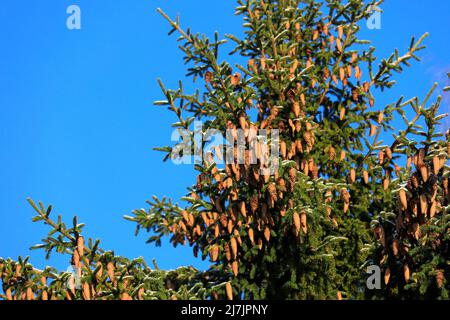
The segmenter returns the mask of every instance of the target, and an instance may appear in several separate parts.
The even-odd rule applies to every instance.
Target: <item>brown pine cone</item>
[[[250,207],[251,211],[253,214],[257,211],[259,204],[258,195],[253,195],[250,200]]]
[[[332,161],[334,160],[336,155],[336,151],[334,147],[330,146],[328,150],[329,159]]]
[[[293,192],[296,181],[297,170],[293,167],[292,166],[289,170],[289,184],[291,192]]]

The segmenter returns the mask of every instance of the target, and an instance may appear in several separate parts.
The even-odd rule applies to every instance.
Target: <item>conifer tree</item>
[[[450,260],[450,195],[448,185],[449,168],[446,163],[450,154],[450,129],[445,133],[446,140],[436,139],[442,136],[437,125],[442,116],[436,115],[441,101],[440,96],[436,103],[427,108],[416,99],[412,100],[411,104],[416,114],[415,121],[410,122],[409,132],[415,139],[408,138],[406,134],[400,139],[395,148],[408,157],[406,169],[396,183],[395,193],[396,205],[393,210],[382,210],[372,223],[373,230],[378,242],[372,248],[373,258],[370,262],[382,266],[384,274],[384,288],[378,292],[368,292],[368,296],[380,298],[427,299],[448,299],[450,286],[448,282],[450,274],[449,264]],[[427,130],[422,130],[421,126],[414,123],[421,118],[425,118]],[[450,87],[443,90],[449,91]]]
[[[389,58],[378,61],[369,41],[357,37],[361,26],[382,1],[294,0],[238,0],[236,14],[243,16],[245,33],[242,39],[228,34],[222,40],[217,33],[212,39],[183,28],[178,18],[173,20],[160,10],[176,34],[188,68],[187,75],[192,77],[197,87],[195,93],[186,93],[182,82],[175,90],[167,89],[159,79],[164,99],[154,104],[167,107],[179,119],[172,126],[182,132],[191,142],[156,149],[166,153],[164,160],[188,156],[208,149],[208,132],[214,128],[231,147],[231,159],[218,147],[204,154],[194,166],[199,173],[180,205],[167,198],[153,197],[148,209],[139,209],[124,218],[137,224],[137,229],[149,232],[149,242],[161,245],[162,237],[169,237],[173,245],[191,245],[194,256],[211,261],[211,267],[202,273],[190,267],[172,271],[151,270],[142,259],[132,261],[101,250],[92,241],[80,255],[80,225],[68,230],[61,221],[53,222],[44,207],[34,205],[40,219],[53,228],[41,247],[49,253],[54,249],[71,254],[75,264],[81,266],[83,289],[70,291],[61,284],[69,275],[51,270],[34,270],[25,260],[2,260],[0,271],[6,298],[43,297],[43,292],[57,299],[107,298],[112,299],[187,299],[340,299],[434,297],[447,298],[448,256],[448,171],[449,141],[438,140],[436,128],[443,116],[438,114],[440,100],[428,107],[431,92],[421,104],[417,97],[404,101],[403,97],[385,107],[378,104],[375,96],[385,90],[394,91],[394,74],[417,59],[425,36],[413,40],[403,55],[396,50]],[[378,264],[383,270],[386,285],[379,291],[366,291],[365,265]],[[277,146],[280,157],[273,161],[275,172],[268,170],[269,148],[264,148],[263,139],[251,133],[262,129],[268,131],[270,146]],[[232,52],[241,63],[233,66],[223,58],[222,48],[227,41],[235,44]],[[406,129],[396,130],[393,126],[394,116],[405,119]],[[41,277],[53,278],[49,289],[38,281]],[[412,280],[404,280],[405,264],[409,267]],[[406,108],[412,108],[416,115],[410,121]],[[236,143],[243,132],[244,150]],[[206,137],[199,144],[194,142],[198,135]],[[201,128],[194,127],[195,120],[204,122]],[[424,119],[425,132],[418,125]],[[279,132],[279,140],[270,135]],[[227,158],[223,166],[220,158]]]

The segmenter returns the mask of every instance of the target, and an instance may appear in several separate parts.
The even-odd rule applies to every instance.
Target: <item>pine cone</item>
[[[403,189],[402,188],[399,192],[399,197],[403,210],[406,211],[407,207],[407,203],[408,203],[407,199],[407,195],[405,190]]]
[[[232,249],[232,255],[235,260],[237,256],[237,241],[235,237],[232,237],[230,241],[231,251]]]
[[[345,203],[349,203],[350,201],[350,195],[347,189],[343,188],[342,190],[341,188],[341,195],[342,199]]]
[[[275,202],[278,199],[277,192],[275,185],[272,183],[268,185],[267,190],[269,194],[271,200]]]
[[[250,207],[251,211],[253,214],[257,211],[259,204],[259,202],[258,195],[253,195],[250,200]]]
[[[404,274],[404,278],[406,282],[409,282],[410,278],[410,270],[408,264],[404,264],[403,269]]]
[[[213,78],[213,76],[212,72],[208,71],[207,71],[204,76],[204,79],[206,83],[208,83],[212,82]]]
[[[249,238],[252,245],[254,245],[254,232],[252,228],[249,228],[248,233]]]
[[[271,233],[269,228],[267,226],[264,231],[264,236],[267,242],[271,241],[270,240]]]
[[[417,173],[414,173],[410,178],[408,181],[408,189],[412,191],[413,190],[418,188],[419,186],[419,180],[417,176]]]
[[[238,275],[238,263],[237,261],[233,261],[231,265],[232,271],[235,277],[239,276]]]
[[[436,283],[439,289],[442,288],[445,278],[444,279],[444,274],[442,270],[438,270],[436,276]]]
[[[332,161],[334,160],[336,155],[336,151],[334,147],[330,146],[328,149],[328,155],[330,160]]]
[[[293,192],[295,184],[297,179],[296,177],[297,173],[297,170],[293,167],[292,166],[289,170],[288,175],[289,173],[289,184],[291,192]]]
[[[295,228],[297,236],[298,235],[300,231],[301,227],[301,220],[299,214],[296,212],[294,212],[293,215],[293,221]]]

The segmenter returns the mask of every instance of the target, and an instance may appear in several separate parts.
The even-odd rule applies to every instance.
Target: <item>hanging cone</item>
[[[342,299],[342,295],[341,291],[338,291],[336,295],[337,299],[337,300],[341,301]]]
[[[305,211],[302,211],[300,217],[300,221],[302,230],[304,234],[307,234],[308,229],[307,220],[307,215]]]
[[[391,273],[390,272],[390,268],[388,267],[385,272],[384,279],[385,286],[386,285],[388,285],[390,278]]]
[[[343,34],[344,30],[342,25],[339,25],[337,28],[338,35],[339,39],[342,39],[343,38]]]
[[[251,211],[253,214],[257,211],[259,204],[258,195],[253,195],[250,200],[250,207]]]
[[[249,228],[248,233],[249,238],[252,245],[254,245],[255,241],[254,243],[254,232],[252,228]]]
[[[372,124],[370,128],[370,136],[374,136],[375,135],[377,130],[377,126]]]
[[[420,173],[424,182],[427,182],[428,180],[429,174],[429,170],[427,166],[425,165],[421,165],[419,169],[420,171]]]
[[[269,194],[271,200],[275,202],[275,201],[279,200],[278,199],[277,193],[276,186],[272,183],[268,185],[267,190]]]
[[[188,224],[190,227],[194,227],[193,226],[195,223],[195,218],[193,214],[191,213],[189,213],[188,220]]]
[[[410,278],[410,270],[408,264],[406,264],[403,266],[404,278],[406,282],[409,282]]]
[[[237,71],[231,78],[231,82],[233,86],[237,86],[239,84],[241,76]]]
[[[407,195],[405,190],[404,189],[400,189],[399,194],[399,198],[404,212],[405,211],[406,211],[408,206],[407,205],[408,201],[407,200]]]
[[[337,86],[338,82],[338,79],[336,75],[334,74],[331,76],[333,81]]]
[[[342,46],[341,41],[340,39],[336,39],[336,47],[339,52],[342,52]]]
[[[270,240],[271,233],[269,228],[267,226],[264,231],[264,236],[267,242],[271,241]]]
[[[215,227],[214,232],[215,238],[218,238],[220,234],[220,229],[218,224],[216,224]]]
[[[243,113],[241,113],[239,117],[239,124],[241,128],[245,130],[247,128],[247,124],[246,115]]]
[[[351,77],[352,75],[352,66],[351,65],[347,65],[347,70],[346,71],[348,75],[348,77]]]
[[[385,150],[385,154],[388,159],[388,160],[392,160],[392,151],[388,146]]]
[[[258,240],[258,249],[261,250],[263,246],[263,242],[261,238],[259,239]]]
[[[235,277],[239,276],[238,275],[238,263],[237,261],[233,261],[231,265],[232,271]]]
[[[13,298],[12,293],[10,288],[8,288],[5,293],[6,295],[6,300],[10,300],[9,301],[13,300]]]
[[[21,276],[21,272],[22,266],[19,264],[17,264],[15,268],[15,274],[14,274],[16,278],[22,277]]]
[[[369,175],[367,171],[365,169],[363,172],[363,180],[365,184],[368,184],[369,182]]]
[[[332,222],[335,228],[339,227],[337,226],[339,225],[337,220],[336,217],[332,217]]]
[[[234,226],[233,222],[230,218],[230,220],[228,220],[227,229],[228,233],[231,234],[232,234],[232,233]],[[201,235],[200,233],[199,236]]]
[[[31,287],[28,287],[26,291],[26,300],[34,300],[35,298],[33,291]]]
[[[421,238],[421,234],[420,225],[416,222],[412,224],[411,229],[416,240],[419,240],[420,236]]]
[[[408,157],[407,160],[406,167],[409,168],[411,167],[412,162],[412,158],[410,157]]]
[[[286,159],[287,151],[286,143],[285,141],[281,141],[280,144],[280,152],[283,159]]]
[[[73,253],[72,257],[72,261],[74,266],[79,267],[81,266],[80,260],[80,256],[78,250],[75,250]]]
[[[340,161],[343,161],[346,157],[346,153],[343,149],[340,154]]]
[[[384,152],[382,151],[380,151],[378,157],[379,163],[381,166],[384,162]]]
[[[120,297],[121,300],[125,301],[129,301],[133,300],[130,295],[126,292],[123,292]],[[170,299],[175,300],[176,300],[176,296],[175,295]]]
[[[91,294],[89,284],[86,282],[84,282],[83,285],[83,294],[84,300],[91,300]]]
[[[360,80],[362,76],[362,72],[359,66],[355,66],[355,77],[358,81]]]
[[[342,81],[346,78],[345,73],[345,72],[344,68],[340,67],[339,72],[339,76],[341,81]]]
[[[386,176],[384,180],[383,178],[383,189],[386,190],[389,188],[390,180],[388,176]]]
[[[318,30],[314,30],[313,33],[313,37],[312,38],[313,40],[317,40],[317,39],[319,36],[319,31]]]
[[[330,160],[332,161],[334,160],[336,155],[336,151],[334,147],[332,146],[331,145],[328,149],[328,155]]]
[[[384,117],[384,113],[382,111],[378,114],[378,118],[377,120],[380,125],[383,121]]]
[[[227,299],[229,300],[233,300],[233,290],[230,282],[227,282],[226,285],[226,291]]]
[[[396,164],[394,166],[395,173],[397,177],[399,177],[401,172],[401,168]]]
[[[296,212],[294,212],[293,215],[293,221],[295,228],[297,236],[298,235],[300,231],[301,227],[301,220],[299,214]]]
[[[445,279],[444,274],[442,270],[438,270],[436,276],[436,283],[438,288],[440,289],[444,286],[443,285]]]
[[[96,266],[96,268],[99,268],[97,272],[96,273],[96,277],[97,281],[99,281],[100,282],[102,278],[103,274],[103,266],[101,262],[99,261],[97,261]]]
[[[211,83],[213,79],[213,75],[212,72],[208,71],[207,71],[204,76],[204,79],[206,83]]]
[[[189,222],[189,216],[187,211],[186,210],[182,210],[181,213],[182,216],[185,221],[185,222]]]
[[[345,117],[346,110],[343,106],[340,110],[339,120],[340,118],[341,122]]]
[[[144,300],[145,289],[146,288],[142,287],[138,290],[138,298],[140,301]]]
[[[426,215],[428,210],[428,203],[427,196],[425,194],[421,194],[423,195],[420,195],[420,201],[421,213],[422,215]]]
[[[107,272],[109,279],[110,277],[111,282],[115,283],[116,282],[115,275],[115,268],[112,262],[109,262],[107,265]]]
[[[77,248],[80,258],[84,256],[84,238],[81,236],[79,236],[77,240]]]
[[[293,167],[292,166],[289,170],[288,175],[289,173],[289,183],[291,191],[295,190],[294,189],[294,186],[296,182],[296,180],[297,170]]]
[[[240,212],[242,215],[242,216],[247,217],[247,214],[245,201],[241,201],[239,204],[239,208]]]
[[[346,203],[349,203],[350,201],[350,195],[347,189],[343,188],[342,187],[340,194],[341,192],[341,196],[342,200]]]
[[[350,170],[349,179],[349,183],[352,184],[356,181],[356,172],[353,168]]]
[[[436,201],[432,201],[430,208],[429,215],[430,218],[433,218],[435,216],[437,209],[437,205]]]
[[[212,245],[210,248],[210,253],[209,251],[211,261],[216,262],[218,258],[219,254],[219,249],[217,245]]]
[[[236,259],[237,255],[237,241],[235,237],[232,237],[230,241],[231,251],[232,249],[232,255],[233,259]]]
[[[344,203],[344,205],[343,209],[344,213],[347,213],[349,209],[349,203]]]
[[[399,246],[398,241],[397,239],[394,239],[392,245],[392,251],[395,256],[399,255],[398,254],[398,250]]]

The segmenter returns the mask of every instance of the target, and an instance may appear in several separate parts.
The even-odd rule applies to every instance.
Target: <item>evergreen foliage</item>
[[[154,103],[168,108],[179,120],[171,126],[186,132],[192,139],[200,131],[192,126],[195,120],[203,120],[202,136],[211,128],[222,132],[244,130],[247,149],[252,142],[248,133],[252,129],[279,130],[280,159],[275,174],[262,174],[260,170],[266,168],[264,151],[256,153],[257,163],[251,163],[249,150],[244,152],[244,164],[234,162],[221,165],[214,161],[222,156],[218,149],[194,165],[199,174],[179,206],[170,199],[153,197],[147,210],[139,209],[124,218],[137,224],[137,231],[148,231],[150,243],[161,244],[161,239],[168,236],[173,245],[191,245],[196,257],[211,260],[211,267],[203,273],[189,267],[168,271],[149,268],[141,258],[131,261],[99,248],[99,242],[90,240],[84,249],[81,226],[74,219],[73,228],[67,228],[59,216],[57,223],[49,218],[51,209],[30,202],[38,213],[34,221],[43,221],[53,229],[37,248],[71,254],[73,264],[82,270],[82,289],[69,291],[65,284],[70,275],[50,268],[40,271],[29,265],[27,259],[1,260],[0,272],[6,299],[170,299],[279,299],[448,298],[449,256],[449,221],[448,158],[450,154],[450,132],[444,139],[438,131],[439,122],[446,115],[439,115],[440,97],[433,103],[429,102],[435,86],[421,103],[417,97],[404,101],[403,97],[385,107],[377,104],[376,95],[385,90],[393,91],[394,75],[416,60],[426,34],[412,42],[402,55],[396,50],[388,59],[377,60],[369,41],[357,37],[360,27],[382,1],[294,0],[273,1],[239,0],[236,13],[244,19],[245,36],[241,39],[229,34],[222,40],[217,33],[213,40],[182,28],[179,19],[173,20],[160,10],[171,26],[170,34],[176,33],[188,72],[199,88],[193,94],[186,93],[181,82],[176,90],[168,89],[159,81],[165,99]],[[383,287],[379,290],[367,290],[365,268],[369,265],[379,265],[383,271]],[[236,44],[231,53],[246,61],[244,65],[232,65],[222,58],[220,50],[227,41]],[[165,160],[175,157],[180,148],[168,146],[156,149],[166,153]],[[405,120],[405,129],[398,130],[392,126],[395,117]],[[199,146],[188,145],[193,155]],[[240,154],[237,146],[233,145],[235,154]],[[202,150],[209,142],[202,141]]]

